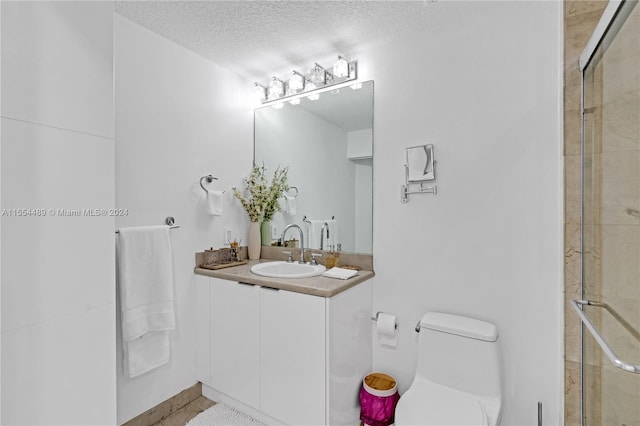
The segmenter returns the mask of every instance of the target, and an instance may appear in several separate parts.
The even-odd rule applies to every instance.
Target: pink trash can
[[[394,423],[395,408],[400,397],[398,393],[396,380],[393,377],[383,373],[371,373],[364,378],[362,387],[359,396],[361,408],[360,419],[366,426],[388,426]]]

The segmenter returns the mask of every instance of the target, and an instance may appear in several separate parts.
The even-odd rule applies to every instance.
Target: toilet
[[[500,424],[502,403],[500,357],[497,328],[494,324],[462,316],[437,312],[429,312],[424,315],[416,329],[419,333],[418,342],[418,357],[415,377],[410,387],[401,397],[395,410],[395,426],[450,426],[472,425],[494,426]]]

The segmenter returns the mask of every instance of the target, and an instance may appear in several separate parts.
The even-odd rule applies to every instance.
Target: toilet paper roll
[[[395,315],[383,313],[378,313],[377,318],[376,325],[378,337],[382,345],[383,345],[395,348],[397,344],[397,332],[396,328],[397,320]]]

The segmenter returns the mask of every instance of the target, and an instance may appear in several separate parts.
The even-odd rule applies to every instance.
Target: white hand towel
[[[341,279],[345,280],[357,275],[359,271],[355,270],[347,269],[335,267],[324,272],[322,275],[327,277]]]
[[[158,366],[159,360],[169,360],[169,333],[154,333],[155,332],[175,329],[175,316],[173,298],[173,278],[171,245],[168,226],[122,228],[119,232],[118,264],[123,346],[125,350],[125,364],[140,374]]]
[[[320,249],[320,241],[321,231],[322,227],[325,222],[324,220],[310,220],[307,222],[308,236],[309,240],[305,248],[316,249]]]
[[[286,194],[284,194],[285,204],[285,210],[284,208],[285,213],[292,215],[295,215],[297,211],[297,202],[296,200],[297,196],[290,196]]]
[[[224,191],[207,191],[206,200],[207,204],[207,208],[208,214],[218,216],[222,215],[223,211],[223,197]]]
[[[335,250],[337,250],[337,245],[341,242],[339,236],[338,223],[336,219],[332,219],[326,221],[329,226],[329,237],[325,238],[324,245],[324,249],[327,250],[331,247]],[[326,233],[325,236],[326,237]]]

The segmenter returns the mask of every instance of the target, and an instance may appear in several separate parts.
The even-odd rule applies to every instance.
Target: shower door
[[[627,426],[640,425],[640,323],[640,7],[636,1],[611,1],[580,61],[583,81],[582,113],[583,117],[583,195],[582,282],[583,300],[575,301],[574,307],[583,320],[582,375],[583,425]]]

